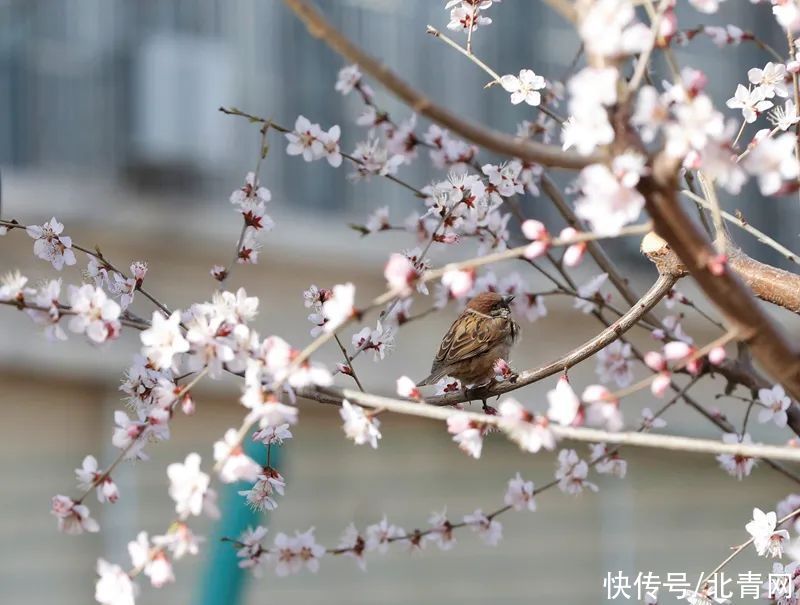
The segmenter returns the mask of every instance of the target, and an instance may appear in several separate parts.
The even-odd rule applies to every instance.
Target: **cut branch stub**
[[[665,240],[653,232],[649,232],[642,240],[641,245],[641,252],[654,263],[660,274],[670,275],[676,278],[682,278],[688,274],[687,268],[669,246]]]

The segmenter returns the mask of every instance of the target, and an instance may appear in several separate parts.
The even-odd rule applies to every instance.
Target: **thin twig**
[[[311,35],[322,40],[332,49],[350,61],[359,65],[361,69],[386,87],[417,113],[426,117],[468,140],[480,146],[497,153],[544,165],[573,169],[579,169],[602,159],[600,153],[585,156],[572,152],[561,151],[560,147],[523,139],[483,127],[472,121],[462,119],[443,107],[436,104],[400,78],[383,64],[360,49],[328,22],[321,13],[304,0],[283,0],[306,26]]]
[[[694,453],[721,454],[759,458],[768,457],[777,460],[800,461],[800,448],[754,444],[731,444],[710,440],[668,435],[644,434],[636,432],[610,432],[597,429],[570,427],[550,424],[549,428],[556,438],[593,443],[607,443]],[[302,390],[302,396],[307,397],[315,391],[325,396],[351,401],[366,407],[382,409],[390,412],[444,421],[455,415],[464,415],[465,419],[484,425],[501,426],[508,421],[501,416],[459,410],[451,408],[389,398],[347,389],[341,389],[330,387],[318,387],[308,390]]]
[[[115,266],[109,261],[105,257],[99,249],[92,250],[82,246],[73,242],[72,247],[100,261],[103,265],[107,269],[117,273],[125,279],[129,279],[126,273]],[[172,315],[170,309],[149,292],[137,284],[136,291],[140,292],[167,316]],[[28,226],[16,221],[0,220],[0,226],[6,227],[10,230],[19,229],[26,230]]]
[[[767,246],[772,248],[778,252],[785,258],[797,264],[800,264],[800,257],[796,254],[766,234],[745,221],[741,216],[737,217],[725,211],[720,211],[721,216],[727,221],[754,236],[758,241]],[[711,205],[707,200],[687,190],[682,190],[681,193],[691,199],[698,204],[710,209]]]
[[[472,53],[431,25],[427,25],[426,32],[431,35],[441,40],[465,56],[492,77],[492,80],[484,86],[484,89],[500,83],[501,76]],[[565,121],[562,117],[557,115],[544,104],[540,104],[537,108],[543,113],[563,125]]]

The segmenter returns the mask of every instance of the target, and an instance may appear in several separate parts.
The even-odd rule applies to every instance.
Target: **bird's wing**
[[[431,373],[435,374],[438,370],[487,352],[492,348],[509,337],[512,330],[512,321],[500,318],[494,318],[484,315],[467,311],[457,318],[445,335],[433,363]]]

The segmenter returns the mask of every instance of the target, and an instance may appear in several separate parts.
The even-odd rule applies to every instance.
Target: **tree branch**
[[[461,393],[455,393],[425,399],[430,404],[439,406],[450,405],[472,400],[485,399],[507,393],[569,369],[591,356],[618,339],[640,321],[662,298],[668,294],[678,278],[670,274],[662,274],[644,296],[624,315],[591,339],[558,359],[539,368],[525,371],[519,374],[515,382],[507,381],[469,390],[465,396]]]
[[[355,45],[328,22],[321,13],[304,0],[283,0],[306,26],[310,35],[323,41],[332,49],[351,62],[357,63],[362,70],[378,81],[404,102],[414,111],[449,129],[455,133],[491,151],[544,165],[572,169],[578,169],[601,160],[599,156],[582,156],[575,153],[563,151],[557,147],[523,139],[480,126],[475,123],[462,119],[443,107],[436,104],[399,77],[384,64],[379,62]]]
[[[729,444],[718,441],[667,435],[652,434],[637,432],[612,432],[588,428],[568,427],[550,424],[549,430],[558,438],[582,442],[616,444],[697,453],[726,454],[754,458],[768,457],[777,460],[800,461],[800,449],[787,447],[755,444]],[[505,420],[501,416],[457,410],[428,404],[389,398],[347,389],[340,389],[332,387],[318,387],[299,390],[298,395],[311,399],[317,399],[316,392],[328,397],[318,399],[324,402],[340,402],[344,399],[371,408],[397,413],[438,420],[446,420],[453,415],[464,415],[470,420],[485,425],[501,426]]]
[[[656,233],[665,240],[707,296],[720,310],[732,328],[738,330],[742,339],[748,343],[755,357],[763,366],[766,371],[780,382],[795,399],[800,398],[800,355],[758,304],[747,286],[729,266],[725,266],[720,274],[712,269],[711,263],[716,253],[708,239],[691,220],[678,202],[676,193],[678,189],[677,167],[675,161],[662,154],[654,159],[652,175],[640,180],[639,188],[646,200],[646,207],[654,221]]]

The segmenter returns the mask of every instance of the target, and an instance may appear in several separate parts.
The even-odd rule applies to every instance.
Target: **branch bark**
[[[728,249],[729,265],[742,279],[755,295],[763,300],[782,307],[795,313],[800,313],[800,277],[796,274],[763,263],[752,258],[737,248],[729,245]]]

